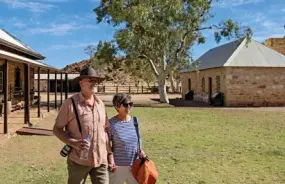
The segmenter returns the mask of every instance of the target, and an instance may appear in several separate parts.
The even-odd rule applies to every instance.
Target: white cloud
[[[284,37],[285,33],[283,25],[284,27],[284,25],[276,21],[270,20],[266,20],[261,23],[260,26],[254,28],[253,33],[254,33],[253,38],[259,41],[264,41],[265,39],[272,38],[278,38]]]
[[[232,7],[245,5],[248,4],[255,4],[263,2],[265,0],[220,0],[214,3],[214,5],[215,7],[226,8]]]
[[[70,1],[68,0],[39,0],[43,2],[57,3],[64,3]]]
[[[20,22],[15,22],[13,25],[18,28],[22,28],[26,27],[26,24],[23,23],[19,21]]]
[[[50,49],[54,50],[58,50],[71,49],[77,48],[86,47],[90,45],[96,45],[99,43],[97,42],[92,42],[90,43],[78,43],[64,44],[60,44],[51,46]]]
[[[96,25],[86,24],[67,23],[66,23],[64,24],[52,24],[49,26],[45,28],[38,28],[30,29],[29,32],[33,34],[47,34],[60,36],[62,35],[71,34],[72,31],[82,29],[96,29],[97,27]]]
[[[49,10],[55,7],[54,5],[41,3],[28,1],[22,0],[0,0],[0,3],[4,3],[13,8],[18,9],[26,9],[32,12],[44,12]]]

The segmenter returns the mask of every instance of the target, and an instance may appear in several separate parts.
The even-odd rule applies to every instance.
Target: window
[[[220,76],[216,76],[216,92],[220,92]]]
[[[191,79],[188,79],[188,90],[191,90],[192,86],[191,88]]]
[[[0,92],[3,92],[3,71],[0,71]]]
[[[205,78],[203,76],[202,80],[201,89],[202,87],[202,92],[205,92]]]
[[[20,75],[21,77],[20,72],[20,68],[17,67],[15,70],[15,91],[22,89],[21,88],[21,78]]]

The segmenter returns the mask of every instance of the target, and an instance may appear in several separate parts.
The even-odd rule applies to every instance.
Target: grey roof
[[[196,61],[200,61],[198,70],[214,68],[219,67],[285,67],[285,56],[259,43],[252,39],[246,46],[246,39],[243,40],[237,40],[220,46],[209,50]],[[183,70],[180,72],[188,72],[188,70]]]

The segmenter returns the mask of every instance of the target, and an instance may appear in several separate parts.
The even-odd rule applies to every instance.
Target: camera
[[[71,149],[71,147],[67,145],[65,145],[60,152],[60,154],[62,157],[66,157],[69,153]]]

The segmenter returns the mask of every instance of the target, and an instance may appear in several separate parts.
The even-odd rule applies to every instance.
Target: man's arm
[[[70,111],[71,105],[69,101],[67,99],[63,104],[59,111],[53,128],[53,132],[56,137],[63,142],[68,145],[78,150],[86,149],[90,148],[88,146],[88,142],[85,140],[77,140],[73,138],[69,137],[68,132],[67,133],[64,129],[68,124],[71,118],[70,118],[71,113]]]

